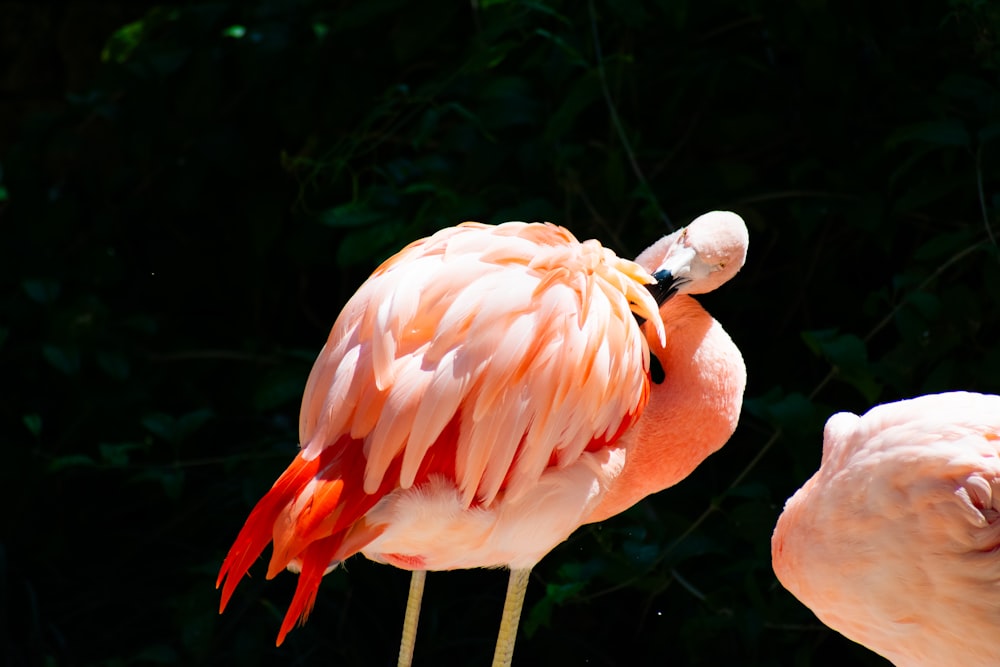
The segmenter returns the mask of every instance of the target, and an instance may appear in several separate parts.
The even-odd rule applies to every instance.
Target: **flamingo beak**
[[[656,301],[658,306],[661,306],[676,294],[677,294],[680,288],[690,282],[690,278],[682,277],[676,279],[669,269],[662,269],[652,274],[652,276],[657,282],[645,285],[647,289]],[[638,324],[641,326],[645,323],[645,318],[635,315]]]
[[[645,286],[657,302],[658,306],[661,306],[679,292],[680,288],[690,282],[690,278],[686,277],[677,277],[668,269],[662,269],[652,274],[656,282]]]

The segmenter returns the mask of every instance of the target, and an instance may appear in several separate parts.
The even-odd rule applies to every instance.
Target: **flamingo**
[[[287,569],[298,573],[297,587],[277,637],[277,644],[311,612],[321,578],[354,553],[413,572],[398,664],[410,665],[425,571],[481,567],[509,567],[510,578],[493,665],[510,665],[520,612],[531,567],[581,525],[616,515],[649,494],[678,482],[729,439],[739,419],[746,374],[741,354],[722,327],[689,295],[711,291],[728,280],[745,262],[748,228],[736,213],[713,212],[655,243],[633,262],[620,258],[594,240],[580,242],[565,229],[548,223],[460,224],[413,243],[382,264],[345,305],[306,383],[299,424],[301,450],[252,511],[223,562],[216,586],[222,586],[220,613],[240,580],[270,541],[274,543],[266,577]],[[666,375],[661,384],[650,380],[650,352]]]
[[[825,624],[902,667],[954,665],[981,667],[1000,665],[1000,472],[1000,396],[952,391],[876,406],[865,414],[837,413],[826,422],[820,470],[787,501],[772,537],[772,564],[779,581]]]

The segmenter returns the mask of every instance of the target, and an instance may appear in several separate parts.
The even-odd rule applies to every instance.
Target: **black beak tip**
[[[652,278],[656,279],[656,283],[646,285],[647,289],[657,302],[660,307],[673,296],[677,293],[679,283],[670,271],[663,269],[652,274]]]
[[[661,306],[678,292],[678,288],[683,282],[675,279],[672,273],[664,268],[652,274],[652,276],[657,282],[645,285],[647,289],[656,301],[658,306]],[[640,326],[645,323],[645,319],[637,315],[634,316]]]

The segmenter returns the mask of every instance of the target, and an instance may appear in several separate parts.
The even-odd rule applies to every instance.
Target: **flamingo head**
[[[699,216],[687,226],[659,240],[638,256],[636,262],[643,266],[657,280],[656,284],[650,285],[650,290],[661,305],[675,293],[700,294],[710,292],[725,283],[739,271],[745,263],[749,239],[748,230],[744,221],[737,214],[726,211],[714,211]]]

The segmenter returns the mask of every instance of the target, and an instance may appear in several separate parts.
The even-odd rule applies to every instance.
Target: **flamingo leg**
[[[411,578],[398,659],[397,667],[410,667],[413,656],[422,597],[426,575],[426,570],[412,570]]]
[[[492,667],[510,667],[514,648],[521,611],[528,583],[530,578],[531,568],[511,570],[495,652]]]

